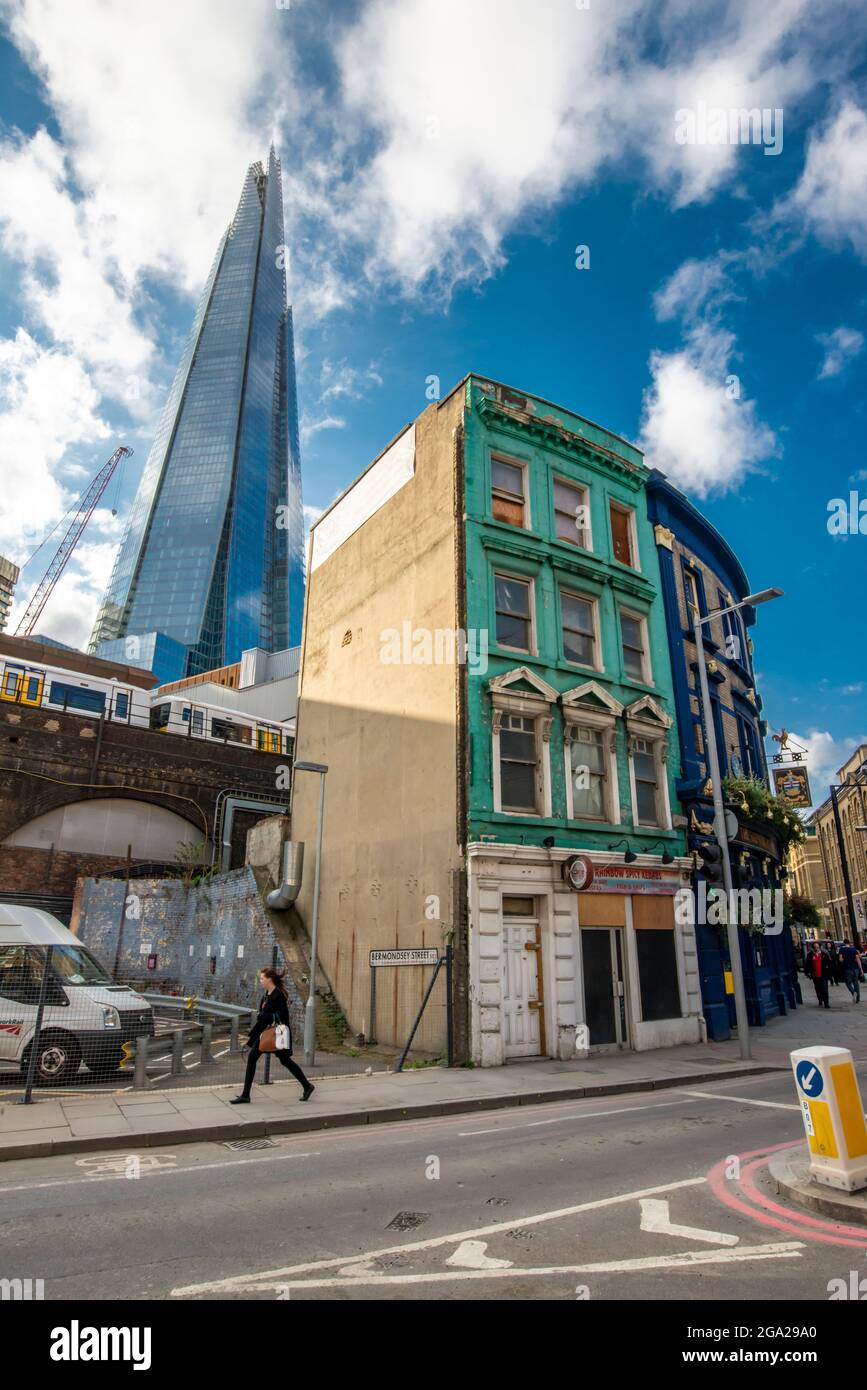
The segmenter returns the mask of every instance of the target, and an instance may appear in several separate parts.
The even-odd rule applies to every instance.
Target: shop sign
[[[673,895],[678,891],[678,879],[658,868],[616,864],[607,864],[603,866],[595,865],[592,884],[587,891],[594,892],[608,892],[626,895],[646,894]]]

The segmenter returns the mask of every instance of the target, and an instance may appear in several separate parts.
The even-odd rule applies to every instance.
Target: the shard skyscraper
[[[92,653],[153,668],[164,682],[236,662],[244,650],[257,646],[273,652],[300,642],[304,587],[302,504],[292,314],[287,304],[283,208],[280,165],[272,147],[266,171],[258,161],[248,169],[237,211],[219,246],[200,301],[189,340],[162,415],[89,645]]]

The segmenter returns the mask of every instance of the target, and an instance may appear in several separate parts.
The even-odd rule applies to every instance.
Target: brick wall
[[[55,808],[100,797],[117,797],[162,805],[186,819],[201,835],[212,834],[217,795],[226,788],[248,792],[263,800],[288,801],[288,794],[277,786],[278,773],[286,758],[233,745],[223,745],[99,720],[91,717],[11,705],[0,707],[0,892],[45,890],[45,881],[32,883],[50,851],[1,845],[5,838],[36,817]],[[72,893],[76,876],[94,874],[126,861],[67,851],[56,852],[51,870],[55,891]],[[244,864],[247,833],[257,817],[239,812],[232,832],[232,865]],[[132,846],[133,861],[142,862],[146,857]]]
[[[18,846],[0,846],[0,892],[13,893],[73,894],[78,876],[95,876],[125,866],[125,860],[110,856],[82,855],[69,852]]]
[[[120,981],[162,993],[194,994],[233,1003],[256,1005],[261,995],[256,975],[263,966],[271,964],[276,939],[262,903],[252,870],[248,868],[217,876],[209,882],[187,887],[181,880],[136,880],[131,883],[124,914],[124,881],[88,879],[81,886],[77,927],[80,939]],[[296,985],[287,976],[293,1032],[303,1029],[303,1001]],[[156,955],[156,969],[148,969],[148,954]],[[278,944],[279,969],[286,964]],[[119,957],[118,948],[122,914],[124,918]]]

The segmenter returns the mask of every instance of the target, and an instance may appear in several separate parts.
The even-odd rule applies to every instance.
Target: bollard
[[[802,1049],[790,1053],[810,1154],[811,1175],[816,1181],[839,1190],[851,1192],[867,1187],[867,1130],[861,1098],[851,1053],[848,1049],[828,1046]]]
[[[185,1070],[183,1057],[184,1047],[184,1038],[185,1034],[183,1029],[173,1030],[173,1036],[171,1058],[171,1075],[176,1076],[183,1075]]]
[[[134,1077],[134,1090],[148,1089],[149,1085],[147,1067],[150,1039],[144,1036],[136,1038]]]
[[[211,1049],[213,1026],[212,1022],[208,1020],[202,1023],[201,1050],[200,1061],[203,1066],[213,1061]]]

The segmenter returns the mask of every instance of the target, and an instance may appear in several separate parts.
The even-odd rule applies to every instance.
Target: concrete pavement
[[[649,1052],[599,1055],[569,1063],[551,1060],[526,1061],[495,1069],[433,1067],[404,1072],[320,1078],[310,1103],[300,1104],[297,1082],[279,1079],[269,1086],[255,1086],[250,1106],[230,1105],[239,1083],[182,1090],[57,1096],[22,1106],[12,1096],[0,1103],[0,1160],[216,1140],[252,1138],[414,1119],[708,1083],[732,1076],[788,1068],[791,1049],[822,1042],[851,1047],[857,1063],[867,1064],[867,1005],[850,1004],[842,986],[832,992],[832,1010],[821,1010],[812,1002],[752,1033],[753,1061],[742,1062],[736,1042],[680,1047]]]

